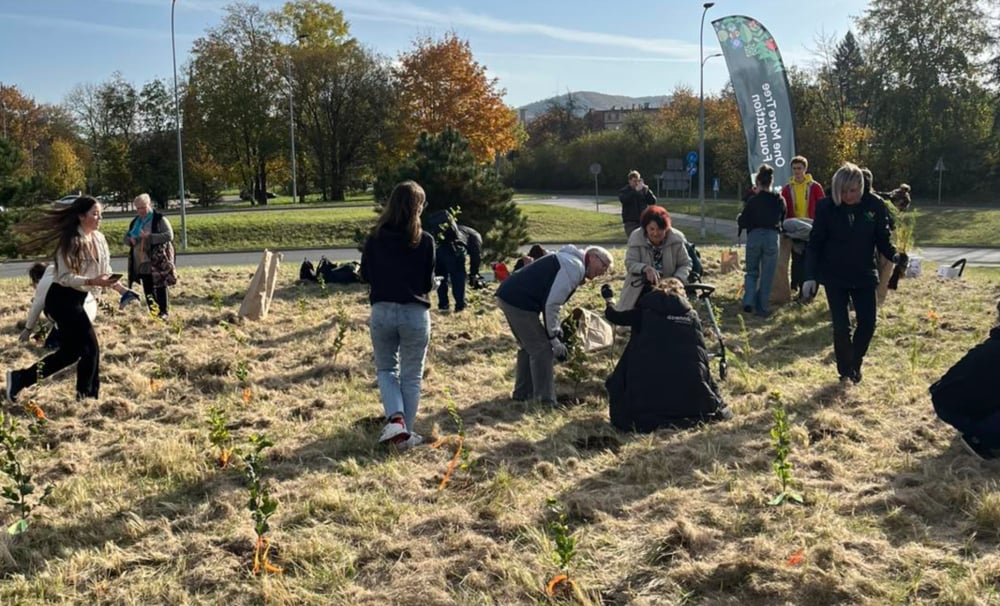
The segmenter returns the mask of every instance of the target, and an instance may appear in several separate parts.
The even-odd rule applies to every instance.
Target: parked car
[[[82,195],[81,193],[76,193],[78,194],[73,194],[64,196],[54,201],[53,200],[53,204],[65,205],[69,205],[73,203],[76,199]]]
[[[248,201],[252,199],[251,193],[246,190],[241,190],[239,194],[240,199],[244,201]],[[267,198],[270,199],[276,198],[277,196],[274,192],[269,191],[265,192]]]

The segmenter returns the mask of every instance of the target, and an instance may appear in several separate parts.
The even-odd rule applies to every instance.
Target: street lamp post
[[[703,49],[703,41],[704,21],[707,10],[714,6],[714,2],[705,2],[703,6],[699,36],[700,80],[699,109],[699,139],[698,162],[698,186],[701,215],[700,229],[702,238],[706,237],[706,229],[705,218],[706,212],[704,168],[704,69],[705,60]]]
[[[178,163],[179,195],[181,222],[181,240],[182,250],[187,250],[186,213],[186,208],[184,178],[184,169],[182,147],[182,134],[180,116],[178,85],[176,62],[176,53],[174,27],[174,11],[177,0],[171,0],[171,37],[174,85],[175,117]]]
[[[292,72],[292,61],[290,57],[286,57],[285,62],[288,66],[288,135],[292,143],[292,205],[299,201],[299,194],[298,187],[296,183],[295,166],[295,106],[292,100],[293,95]]]
[[[293,203],[297,202],[297,164],[295,142],[295,124],[294,119],[293,88],[291,56],[286,54],[286,61],[289,91],[288,89],[288,95],[290,122],[291,171],[292,181],[292,193]],[[309,36],[306,34],[301,34],[296,37],[296,42],[300,42]]]
[[[286,60],[288,75],[288,97],[290,120],[291,167],[292,187],[292,199],[293,204],[298,201],[297,192],[297,172],[296,161],[295,138],[294,108],[293,101],[293,88],[291,58],[286,56]]]

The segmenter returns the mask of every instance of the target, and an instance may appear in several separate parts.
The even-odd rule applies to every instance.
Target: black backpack
[[[468,234],[459,228],[453,214],[450,210],[441,210],[433,212],[425,219],[425,223],[428,227],[428,231],[434,238],[438,247],[448,245],[456,252],[465,252],[468,248]]]
[[[684,244],[692,264],[692,268],[687,279],[689,283],[696,283],[700,281],[703,275],[704,270],[700,254],[695,245],[685,240]]]
[[[308,259],[304,259],[300,267],[299,278],[300,281],[309,281],[316,282],[316,272],[313,264]]]
[[[321,259],[317,268],[317,276],[322,276],[325,284],[348,284],[360,282],[360,263],[356,262],[347,262],[338,266],[330,262],[324,257]]]

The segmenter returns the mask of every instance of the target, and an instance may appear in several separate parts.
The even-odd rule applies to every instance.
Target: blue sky
[[[486,2],[451,0],[344,0],[332,3],[343,11],[351,26],[352,35],[370,47],[390,57],[409,49],[415,36],[438,36],[452,29],[469,42],[476,57],[507,91],[506,102],[518,106],[574,89],[635,96],[667,94],[681,83],[698,90],[698,29],[703,1],[653,0],[623,0],[611,3],[597,0],[513,0]],[[137,85],[158,77],[171,77],[170,0],[0,0],[0,80],[41,102],[60,103],[75,84],[104,81],[116,70]],[[719,52],[709,21],[731,14],[745,14],[760,20],[775,37],[787,64],[808,68],[817,61],[815,52],[822,38],[842,37],[868,4],[866,0],[815,1],[759,0],[755,2],[720,0],[707,13],[705,29],[705,54]],[[177,0],[176,21],[178,68],[184,64],[192,42],[220,20],[222,9],[230,0]],[[718,91],[728,79],[723,59],[709,59],[705,69],[705,91]],[[279,7],[284,0],[258,0],[263,8]]]

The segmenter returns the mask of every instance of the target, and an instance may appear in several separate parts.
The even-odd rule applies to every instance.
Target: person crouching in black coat
[[[962,435],[961,439],[966,449],[981,459],[1000,459],[1000,402],[997,397],[1000,386],[1000,375],[996,372],[1000,363],[1000,325],[991,329],[988,339],[971,350],[929,388],[934,409],[938,417],[958,430]],[[1000,314],[1000,301],[996,308]]]
[[[613,305],[610,285],[601,290],[607,304],[604,316],[613,324],[632,327],[631,337],[620,360],[606,383],[609,399],[611,424],[623,431],[651,432],[664,427],[689,427],[699,423],[732,418],[732,412],[724,403],[709,370],[709,361],[699,317],[687,301],[683,283],[675,278],[667,278],[659,281],[648,294],[643,295],[632,309],[618,312]]]

